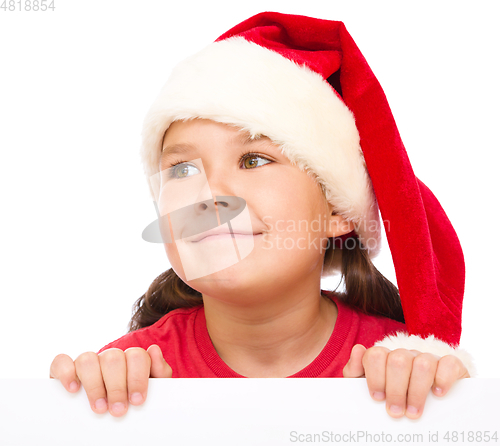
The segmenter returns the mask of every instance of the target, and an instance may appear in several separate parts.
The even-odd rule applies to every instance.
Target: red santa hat
[[[461,336],[461,316],[465,276],[464,258],[458,238],[442,207],[431,191],[415,176],[382,88],[342,22],[268,12],[251,17],[228,31],[203,50],[182,62],[176,67],[145,118],[141,153],[147,179],[157,174],[163,135],[173,121],[186,119],[203,118],[240,127],[254,136],[263,134],[281,146],[284,154],[300,168],[312,174],[323,187],[326,197],[338,214],[355,224],[356,235],[372,259],[379,253],[381,244],[381,214],[393,260],[407,328],[410,336],[387,339],[381,344],[393,349],[398,347],[417,348],[411,342],[427,338],[426,347],[417,344],[418,349],[442,355],[453,352],[462,358],[471,372],[473,366],[457,346]]]

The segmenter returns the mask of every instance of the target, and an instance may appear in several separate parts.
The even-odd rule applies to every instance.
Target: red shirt
[[[227,366],[218,355],[212,343],[207,330],[203,304],[195,307],[178,309],[168,313],[154,324],[127,334],[102,348],[99,353],[110,348],[118,348],[124,350],[131,347],[139,347],[146,349],[153,344],[159,345],[166,361],[173,369],[173,378],[216,378],[244,377]],[[326,345],[317,357],[305,368],[290,376],[294,378],[305,377],[343,377],[342,371],[349,358],[352,347],[357,344],[363,344],[367,349],[386,336],[398,332],[407,332],[404,324],[385,317],[368,315],[355,310],[338,300],[334,293],[323,292],[337,304],[338,313],[334,329]]]

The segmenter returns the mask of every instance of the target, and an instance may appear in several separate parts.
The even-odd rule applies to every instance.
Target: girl
[[[383,91],[342,23],[266,12],[241,23],[176,68],[144,120],[142,158],[158,214],[157,235],[149,227],[142,236],[151,241],[163,241],[172,269],[159,276],[137,302],[128,334],[95,353],[84,353],[75,360],[59,354],[51,365],[51,377],[59,379],[68,391],[74,392],[83,384],[94,412],[122,416],[130,404],[141,404],[146,398],[148,377],[365,377],[373,399],[385,400],[389,416],[419,418],[429,390],[443,396],[455,381],[474,373],[470,358],[458,348],[464,281],[463,254],[454,230],[434,195],[414,176]],[[375,269],[370,259],[379,253],[381,238],[380,208],[398,277],[399,291]],[[346,293],[321,291],[320,277],[340,271],[345,282]]]

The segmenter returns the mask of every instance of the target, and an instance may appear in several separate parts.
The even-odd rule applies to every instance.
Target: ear
[[[326,229],[327,237],[337,237],[350,232],[354,230],[355,226],[353,222],[347,220],[342,216],[340,214],[336,214],[331,205],[329,206],[331,214],[327,220],[327,225]]]

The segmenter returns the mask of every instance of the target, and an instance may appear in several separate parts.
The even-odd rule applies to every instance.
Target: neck
[[[332,333],[337,315],[337,308],[331,299],[321,296],[319,287],[303,286],[286,290],[278,295],[272,294],[267,298],[259,292],[259,302],[254,305],[239,305],[237,298],[233,302],[223,301],[209,296],[203,295],[207,328],[214,347],[221,358],[235,372],[248,377],[286,377],[298,372],[312,362],[325,346]]]

